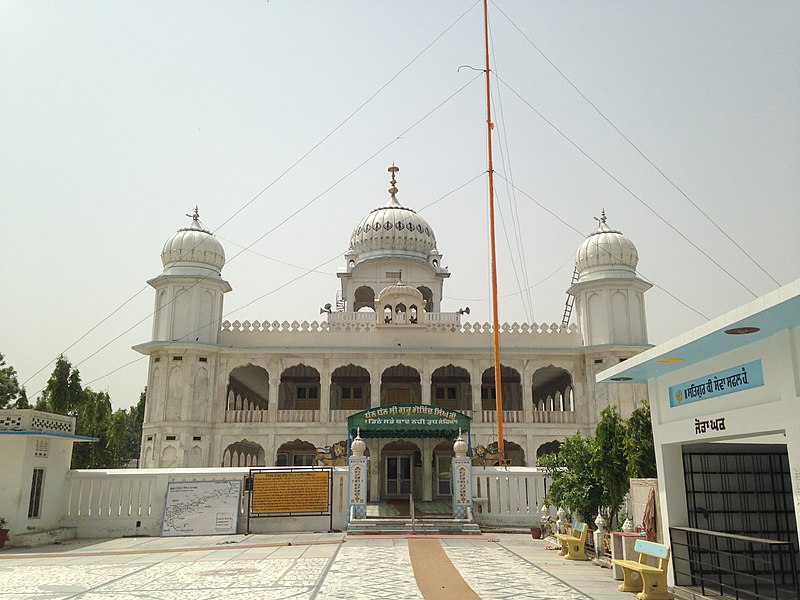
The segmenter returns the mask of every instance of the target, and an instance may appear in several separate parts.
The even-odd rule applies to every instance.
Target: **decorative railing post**
[[[551,530],[550,515],[550,511],[547,505],[543,504],[540,510],[540,524],[542,528],[543,534],[555,533]]]
[[[350,503],[351,510],[350,513],[351,518],[366,518],[367,506],[367,499],[366,495],[367,491],[368,459],[365,455],[366,444],[360,436],[360,427],[356,435],[351,444],[351,455],[349,459]]]
[[[565,510],[561,507],[558,508],[557,513],[556,529],[557,533],[564,533],[565,529],[564,530],[565,523],[564,518],[567,514]]]
[[[607,534],[606,531],[607,522],[601,514],[598,514],[595,520],[596,530],[593,534],[594,540],[595,554],[596,558],[601,558],[604,554],[604,539]]]
[[[458,519],[472,519],[472,480],[471,471],[472,461],[467,455],[468,444],[461,438],[461,431],[459,428],[459,434],[453,446],[455,456],[452,460],[451,480],[453,487],[452,491],[453,511],[453,518]]]

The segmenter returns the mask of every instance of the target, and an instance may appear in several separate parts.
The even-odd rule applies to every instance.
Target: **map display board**
[[[236,534],[242,486],[242,480],[168,482],[162,530],[162,536],[215,535]]]
[[[331,474],[330,469],[312,470],[258,471],[251,472],[252,482],[252,492],[250,510],[252,515],[268,516],[274,514],[327,514],[330,510],[330,496]]]

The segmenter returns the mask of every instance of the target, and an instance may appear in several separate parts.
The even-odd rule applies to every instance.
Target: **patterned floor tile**
[[[337,555],[315,598],[319,600],[340,600],[344,598],[410,600],[421,600],[422,596],[419,592],[414,577],[407,545],[399,546],[344,546]]]
[[[464,579],[483,600],[590,600],[588,597],[505,549],[500,547],[487,545],[481,548],[458,546],[445,546],[445,551]]]

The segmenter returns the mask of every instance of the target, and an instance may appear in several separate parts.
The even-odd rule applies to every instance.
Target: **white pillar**
[[[461,431],[459,435],[454,443],[453,447],[455,455],[452,460],[451,481],[452,488],[453,518],[460,519],[471,519],[472,501],[471,459],[466,456],[467,448],[467,443],[461,438]]]
[[[368,459],[365,455],[366,444],[361,438],[359,433],[351,444],[351,456],[349,460],[350,502],[352,518],[366,518],[367,498],[367,489]]]

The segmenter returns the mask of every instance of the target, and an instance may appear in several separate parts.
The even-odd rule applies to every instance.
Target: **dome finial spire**
[[[390,183],[391,187],[388,190],[393,199],[398,191],[396,186],[396,182],[395,173],[399,172],[399,168],[393,162],[392,166],[387,169],[391,174],[391,178]]]
[[[200,222],[199,221],[199,210],[197,205],[196,204],[193,214],[186,214],[187,217],[191,217],[194,223]]]
[[[593,217],[595,220],[602,224],[606,224],[607,220],[606,214],[604,208],[603,208],[601,212],[601,217]]]

